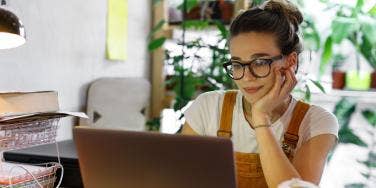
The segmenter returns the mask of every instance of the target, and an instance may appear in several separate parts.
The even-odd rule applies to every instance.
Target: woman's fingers
[[[285,74],[286,78],[281,90],[280,95],[280,97],[284,98],[285,96],[289,95],[292,90],[293,90],[297,83],[297,80],[294,73],[291,68],[287,69],[286,68]]]
[[[269,93],[271,94],[273,98],[279,96],[279,94],[281,90],[283,80],[281,70],[280,68],[278,68],[274,69],[274,71],[276,76],[275,77],[275,82],[272,88]]]

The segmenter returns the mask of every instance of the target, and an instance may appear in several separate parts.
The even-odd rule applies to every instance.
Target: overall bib
[[[268,188],[261,165],[260,158],[258,153],[249,153],[235,152],[235,161],[237,184],[237,188]],[[299,101],[298,101],[293,111],[292,117],[287,129],[287,130],[284,134],[284,138],[281,146],[284,152],[291,162],[292,161],[295,149],[299,138],[298,133],[300,124],[309,108],[309,104]],[[232,123],[233,111],[236,99],[237,91],[230,90],[226,92],[224,98],[221,114],[220,124],[220,128],[217,132],[217,136],[225,138],[231,138],[232,134]]]

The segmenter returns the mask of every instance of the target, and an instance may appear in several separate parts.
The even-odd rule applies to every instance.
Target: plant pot
[[[233,17],[234,11],[234,6],[233,2],[229,1],[227,1],[221,0],[220,2],[219,0],[219,5],[221,12],[221,20],[225,23],[227,24],[230,23]]]
[[[362,72],[354,70],[346,73],[346,88],[352,90],[360,90],[365,91],[370,89],[371,81],[371,74],[368,72]]]
[[[374,70],[371,74],[371,87],[372,89],[376,89],[376,70]]]
[[[345,85],[345,83],[346,73],[342,71],[341,71],[336,70],[332,72],[332,88],[335,89],[343,89]]]

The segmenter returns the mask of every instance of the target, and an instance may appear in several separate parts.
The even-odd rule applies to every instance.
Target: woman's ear
[[[287,57],[286,55],[286,62],[284,68],[289,69],[287,68],[294,67],[294,70],[296,70],[298,61],[298,56],[296,52],[294,52],[290,53]]]

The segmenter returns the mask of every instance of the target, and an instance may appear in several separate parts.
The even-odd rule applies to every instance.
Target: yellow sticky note
[[[128,11],[128,0],[108,0],[108,6],[107,27],[106,56],[108,60],[122,61],[126,61],[126,49],[127,37]]]

